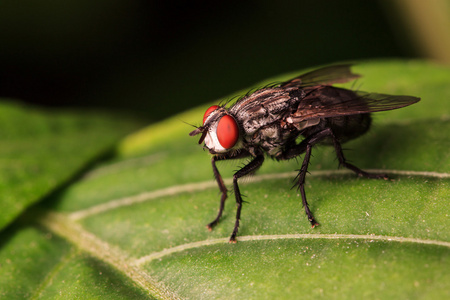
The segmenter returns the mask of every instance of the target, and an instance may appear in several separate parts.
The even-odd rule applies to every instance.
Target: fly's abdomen
[[[352,115],[346,116],[334,117],[326,119],[327,127],[330,127],[338,140],[342,143],[351,140],[360,136],[367,132],[370,127],[371,123],[371,117],[369,113],[364,114]]]

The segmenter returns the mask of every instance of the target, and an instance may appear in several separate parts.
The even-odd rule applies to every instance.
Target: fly
[[[251,157],[250,161],[233,175],[233,187],[237,205],[235,224],[229,242],[236,242],[243,200],[239,188],[238,179],[254,172],[261,167],[266,156],[279,160],[288,160],[304,154],[302,165],[295,180],[295,184],[300,192],[304,209],[313,229],[318,224],[308,206],[304,185],[313,146],[319,143],[333,146],[340,165],[354,171],[359,177],[388,179],[385,174],[374,174],[366,172],[346,161],[340,144],[353,139],[367,132],[371,124],[370,113],[401,108],[418,102],[420,98],[409,96],[398,96],[349,90],[332,86],[333,83],[341,83],[353,80],[361,76],[351,73],[350,66],[346,64],[322,68],[299,76],[289,81],[259,89],[242,97],[230,107],[215,105],[207,109],[203,118],[203,125],[191,132],[190,136],[201,134],[199,144],[203,143],[212,155],[211,161],[213,172],[221,193],[219,212],[214,220],[206,226],[210,229],[217,225],[222,215],[227,194],[227,189],[216,165],[218,161]],[[301,141],[297,141],[300,136],[304,137]]]

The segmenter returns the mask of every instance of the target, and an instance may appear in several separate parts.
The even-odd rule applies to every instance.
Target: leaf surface
[[[195,124],[201,121],[205,106],[149,127],[126,138],[120,146],[117,157],[89,171],[75,183],[49,198],[41,207],[27,213],[16,226],[3,233],[0,259],[7,276],[0,277],[0,295],[19,297],[23,295],[45,298],[59,294],[72,298],[90,298],[105,294],[115,298],[266,299],[318,298],[335,299],[444,299],[450,297],[450,220],[448,206],[450,195],[450,104],[450,70],[421,61],[381,61],[361,63],[354,70],[364,75],[361,90],[395,94],[408,94],[421,97],[421,102],[407,108],[375,115],[374,127],[366,136],[346,144],[345,156],[360,168],[386,172],[390,181],[358,178],[344,170],[338,170],[333,149],[321,148],[314,149],[306,190],[311,208],[321,226],[311,229],[301,206],[301,198],[291,186],[299,166],[296,161],[278,162],[267,160],[256,175],[240,182],[241,192],[246,195],[237,245],[227,243],[234,223],[234,195],[230,193],[222,221],[211,233],[204,226],[214,218],[218,208],[220,195],[210,169],[209,156],[187,133],[192,129],[180,120]],[[229,187],[233,172],[243,162],[222,163],[219,167]],[[287,80],[298,72],[276,79]],[[16,286],[22,287],[20,296]]]
[[[1,196],[0,207],[0,229],[5,227],[30,205],[38,201],[67,182],[95,159],[97,159],[111,149],[115,142],[127,133],[136,128],[138,123],[134,121],[114,120],[112,116],[96,113],[47,110],[35,107],[22,105],[4,99],[0,104],[0,192]]]

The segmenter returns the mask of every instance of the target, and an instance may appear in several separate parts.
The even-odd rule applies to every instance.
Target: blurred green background
[[[430,58],[442,63],[450,64],[450,0],[430,0],[362,1],[356,0],[334,1],[211,1],[71,0],[59,1],[3,0],[0,4],[0,97],[8,97],[47,106],[90,107],[129,113],[148,122],[156,121],[199,104],[211,101],[275,75],[308,67],[350,60],[381,58]]]

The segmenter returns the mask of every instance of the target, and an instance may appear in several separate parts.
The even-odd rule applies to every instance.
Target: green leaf
[[[391,177],[388,181],[357,178],[346,170],[338,170],[333,149],[315,148],[306,187],[311,208],[321,226],[311,229],[303,210],[298,192],[290,187],[299,167],[296,161],[278,162],[267,160],[257,175],[240,182],[241,191],[246,197],[237,244],[229,244],[228,239],[233,227],[235,210],[233,195],[229,195],[222,222],[210,233],[204,226],[216,216],[220,194],[213,179],[208,155],[188,133],[192,128],[182,122],[199,124],[206,106],[198,108],[142,130],[128,137],[121,143],[117,157],[89,171],[75,183],[55,194],[39,207],[28,211],[17,223],[2,234],[0,296],[47,298],[61,295],[65,298],[138,298],[143,297],[209,299],[213,298],[264,299],[326,298],[345,299],[445,299],[450,297],[450,221],[447,201],[450,197],[450,141],[447,136],[450,129],[450,70],[422,61],[379,61],[361,63],[354,69],[365,76],[357,82],[361,90],[420,96],[422,100],[413,106],[394,111],[376,114],[373,128],[366,136],[346,144],[346,157],[358,166],[367,169],[382,169]],[[218,166],[229,187],[233,171],[243,162],[229,162]],[[302,72],[277,78],[286,79]]]
[[[30,107],[3,100],[0,104],[0,190],[1,197],[0,206],[0,230],[17,217],[23,210],[65,183],[95,159],[104,154],[122,136],[136,127],[136,122],[112,120],[112,117],[96,113],[78,112],[67,112],[52,110],[45,110],[34,107]]]

